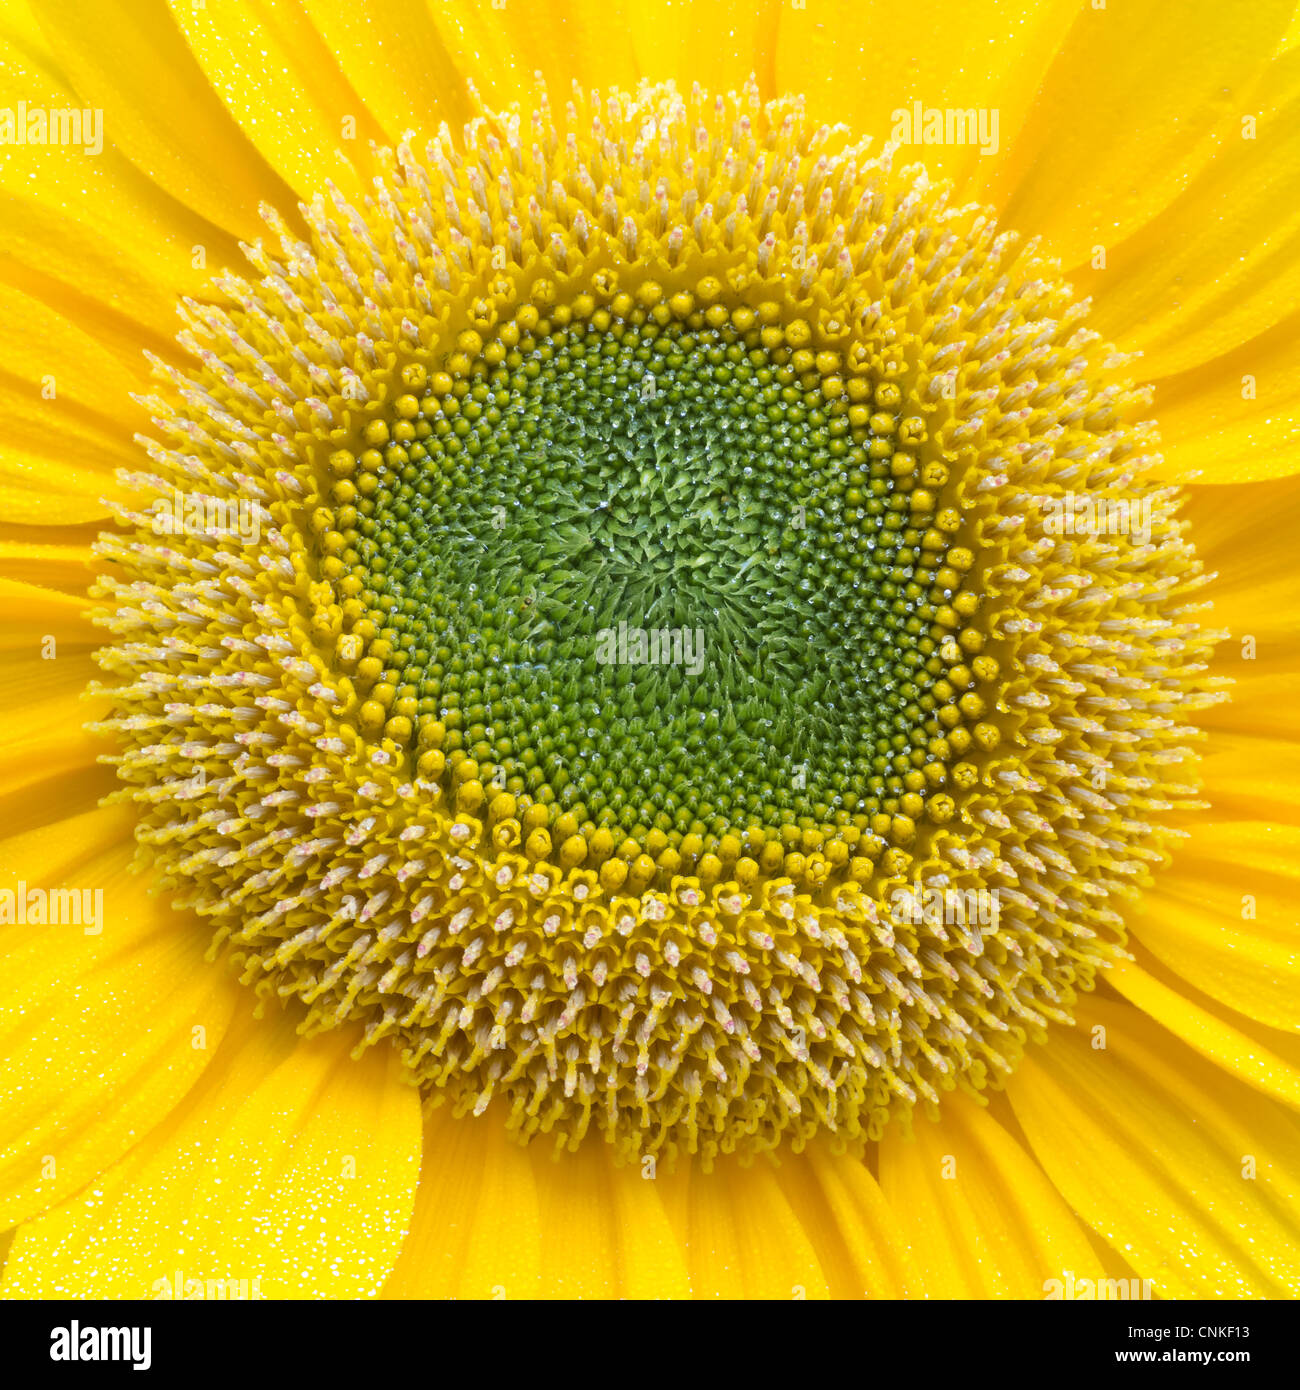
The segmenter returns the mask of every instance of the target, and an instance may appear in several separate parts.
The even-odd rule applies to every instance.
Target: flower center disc
[[[827,1129],[860,1147],[898,1110],[1001,1075],[1123,947],[1116,900],[1133,893],[1163,850],[1157,814],[1192,802],[1186,716],[1209,700],[1195,592],[1202,580],[1167,491],[1145,477],[1158,456],[1143,406],[1049,264],[925,178],[805,120],[799,104],[647,87],[521,118],[495,114],[427,147],[384,152],[374,199],[355,209],[335,191],[306,208],[308,241],[271,214],[281,253],[250,252],[259,280],[219,280],[227,305],[186,305],[191,375],[160,364],[152,471],[127,478],[139,500],[99,546],[116,642],[101,653],[141,850],[262,996],[302,1002],[307,1032],[361,1020],[367,1044],[392,1038],[429,1100],[480,1112],[500,1098],[513,1131],[574,1147],[594,1128],[626,1156],[766,1149]]]

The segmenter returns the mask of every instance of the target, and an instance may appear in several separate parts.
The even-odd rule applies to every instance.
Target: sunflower
[[[892,4],[555,0],[551,3],[65,1],[6,9],[0,50],[4,728],[0,1212],[7,1297],[200,1297],[214,1288],[270,1297],[912,1297],[1281,1296],[1300,1287],[1296,862],[1296,524],[1300,35],[1289,0]]]

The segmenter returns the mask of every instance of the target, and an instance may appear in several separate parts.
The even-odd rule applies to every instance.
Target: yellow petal
[[[146,383],[141,363],[128,368],[81,326],[37,298],[7,286],[0,286],[0,322],[6,331],[0,336],[0,371],[47,403],[47,428],[58,430],[71,408],[81,411],[87,419],[108,428],[133,427],[146,419],[128,396]]]
[[[108,515],[102,498],[120,494],[113,469],[134,461],[130,432],[146,423],[145,415],[129,398],[144,382],[130,373],[86,331],[39,300],[0,283],[0,413],[6,424],[0,463],[0,493],[9,522],[65,524]]]
[[[1127,960],[1108,972],[1106,980],[1127,999],[1204,1056],[1258,1090],[1294,1108],[1300,1110],[1300,1046],[1295,1039],[1250,1022],[1208,999],[1144,954],[1142,964]]]
[[[1173,970],[1212,998],[1270,1027],[1300,1033],[1300,906],[1296,893],[1296,867],[1300,862],[1300,826],[1251,821],[1215,821],[1200,819],[1175,854],[1173,864],[1129,911],[1128,922],[1138,939]]]
[[[924,1283],[900,1225],[866,1163],[849,1155],[834,1153],[830,1141],[817,1138],[801,1154],[788,1156],[777,1170],[778,1180],[814,1247],[832,1298],[898,1299],[924,1297]]]
[[[1122,246],[1111,241],[1105,268],[1085,270],[1076,277],[1077,289],[1095,297],[1090,325],[1126,350],[1141,350],[1143,377],[1160,378],[1190,369],[1232,351],[1291,314],[1300,293],[1300,51],[1274,63],[1249,111],[1264,111],[1253,138],[1243,138],[1237,114],[1215,157],[1179,198]],[[1125,146],[1146,151],[1149,140],[1128,140]]]
[[[1290,476],[1300,472],[1300,315],[1292,314],[1274,327],[1216,359],[1158,381],[1154,400],[1161,431],[1164,460],[1158,476],[1183,483],[1197,476],[1206,484],[1240,484]]]
[[[1226,820],[1265,820],[1276,823],[1297,818],[1296,789],[1300,784],[1300,742],[1216,729],[1201,750],[1202,796],[1211,804],[1210,818],[1216,823]]]
[[[1233,554],[1221,559],[1217,580],[1207,592],[1216,602],[1205,621],[1228,630],[1229,636],[1218,644],[1208,665],[1211,678],[1229,682],[1228,697],[1196,713],[1196,722],[1209,732],[1205,750],[1207,766],[1216,759],[1217,739],[1221,733],[1294,743],[1300,742],[1300,702],[1293,698],[1300,664],[1300,646],[1296,639],[1297,612],[1293,606],[1251,609],[1248,587],[1232,584],[1232,566],[1245,560],[1255,539],[1246,536]],[[1273,484],[1251,484],[1239,489],[1204,489],[1220,493],[1228,503],[1242,493],[1277,486]],[[1206,568],[1216,569],[1212,559]]]
[[[509,1138],[502,1115],[493,1110],[479,1118],[457,1118],[445,1106],[433,1112],[425,1122],[423,1161],[411,1227],[392,1274],[384,1288],[384,1297],[404,1299],[522,1299],[542,1295],[541,1213],[532,1161],[526,1150]]]
[[[322,191],[330,178],[354,192],[358,184],[352,161],[367,166],[369,141],[383,142],[384,134],[344,76],[331,52],[300,7],[266,0],[209,0],[201,7],[188,0],[169,0],[171,12],[207,80],[268,164],[305,200]]]
[[[819,1143],[758,1178],[730,1164],[711,1174],[681,1172],[643,1177],[641,1168],[616,1167],[598,1144],[554,1160],[542,1144],[525,1150],[508,1138],[501,1116],[490,1110],[483,1119],[457,1119],[441,1108],[426,1122],[425,1159],[412,1229],[384,1296],[397,1298],[648,1297],[715,1296],[748,1288],[775,1297],[814,1295],[892,1297],[920,1295],[921,1282],[879,1188],[864,1165]],[[734,1204],[761,1198],[747,1222]],[[739,1196],[729,1189],[738,1177],[747,1186]],[[764,1229],[747,1231],[760,1211]]]
[[[209,86],[176,27],[163,0],[68,0],[55,6],[42,6],[39,16],[53,50],[86,108],[102,109],[105,135],[148,177],[182,203],[233,235],[251,241],[263,232],[257,206],[264,200],[287,206],[290,191],[263,162]]]
[[[1165,1297],[1292,1297],[1300,1279],[1300,1245],[1295,1238],[1300,1205],[1297,1169],[1300,1127],[1292,1114],[1207,1063],[1137,1009],[1093,997],[1077,1008],[1078,1029],[1054,1030],[1046,1045],[1032,1048],[1006,1086],[1012,1105],[1038,1160],[1069,1203]]]
[[[8,6],[0,17],[0,31],[8,38],[16,41],[30,51],[41,54],[46,61],[53,62],[48,43],[37,17],[32,11],[30,0],[16,0]]]
[[[105,717],[108,703],[83,696],[88,682],[101,674],[92,659],[98,636],[84,615],[86,597],[0,576],[0,715],[0,824],[33,828],[89,810],[114,786],[113,774],[97,760],[112,750],[107,740],[84,729],[87,722]],[[0,571],[14,547],[0,541]],[[42,561],[44,572],[52,568],[48,561]]]
[[[1214,604],[1211,625],[1228,627],[1235,639],[1252,634],[1256,639],[1254,661],[1275,654],[1300,658],[1300,570],[1296,567],[1292,522],[1300,513],[1300,477],[1226,487],[1219,484],[1187,487],[1183,514],[1191,524],[1190,537],[1214,580],[1207,592]]]
[[[91,604],[87,596],[66,593],[37,584],[0,577],[0,651],[19,660],[35,660],[41,657],[42,646],[47,635],[56,638],[54,661],[60,644],[65,648],[89,648],[98,644],[96,630],[86,616]]]
[[[244,1013],[200,1081],[173,1114],[87,1191],[20,1229],[0,1287],[8,1297],[171,1298],[177,1280],[244,1280],[247,1295],[269,1298],[356,1298],[375,1294],[391,1270],[410,1219],[420,1159],[419,1095],[401,1080],[398,1055],[387,1047],[371,1048],[355,1061],[348,1054],[356,1035],[333,1034],[303,1042],[282,1015],[256,1021]]]
[[[28,659],[11,659],[0,671],[0,710],[5,720],[0,738],[0,824],[21,823],[29,827],[46,819],[46,784],[78,770],[102,792],[109,789],[112,776],[96,762],[113,748],[105,738],[86,732],[85,722],[107,714],[107,702],[83,700],[84,685],[97,672],[86,650],[66,649],[55,661],[43,661],[34,652]],[[19,823],[4,821],[5,797],[25,795],[29,807]]]
[[[56,589],[69,594],[85,594],[96,571],[90,547],[97,528],[68,527],[64,528],[43,527],[36,530],[25,527],[0,525],[0,578]]]
[[[1080,5],[1073,27],[1049,69],[1018,139],[997,171],[993,191],[1005,224],[1029,235],[1040,234],[1068,268],[1089,260],[1095,244],[1114,248],[1168,205],[1214,151],[1216,138],[1234,135],[1237,118],[1290,19],[1292,0],[1262,0],[1226,13],[1219,0],[1189,0],[1174,6],[1163,0],[1129,0],[1100,9]],[[1184,245],[1165,244],[1166,257],[1183,256]],[[1190,241],[1205,229],[1184,225],[1182,236]],[[1214,217],[1231,215],[1231,209],[1219,207]]]
[[[673,80],[686,91],[695,81],[712,93],[739,89],[752,75],[756,77],[764,100],[777,96],[776,63],[777,35],[782,6],[775,0],[717,0],[705,7],[686,0],[630,0],[628,17],[637,67],[644,78],[657,81]]]
[[[733,1159],[724,1159],[709,1174],[689,1167],[656,1178],[667,1212],[684,1252],[695,1298],[758,1298],[780,1300],[828,1297],[829,1285],[813,1242],[782,1188],[773,1162],[762,1159],[745,1168]]]
[[[932,1298],[1044,1298],[1050,1279],[1064,1280],[1066,1271],[1091,1280],[1105,1275],[1082,1227],[1029,1153],[981,1105],[962,1093],[945,1095],[937,1123],[916,1116],[911,1139],[891,1126],[880,1145],[880,1183]]]
[[[1283,38],[1280,47],[1283,52],[1300,46],[1300,9],[1297,9],[1293,17],[1291,24]]]
[[[477,113],[466,89],[464,75],[447,51],[425,0],[351,0],[344,6],[333,0],[305,0],[305,10],[354,90],[359,93],[373,117],[383,127],[389,143],[396,144],[410,128],[432,130],[444,119],[455,132]]]
[[[684,1255],[664,1207],[658,1179],[644,1176],[640,1166],[616,1166],[603,1144],[587,1142],[575,1154],[565,1153],[556,1158],[541,1143],[530,1147],[541,1212],[541,1294],[549,1298],[686,1298],[692,1293]]]
[[[216,1139],[211,1155],[193,1178],[193,1193],[163,1183],[159,1192],[160,1227],[175,1230],[166,1220],[167,1201],[189,1214],[189,1249],[220,1267],[262,1275],[265,1297],[359,1297],[376,1295],[391,1271],[410,1222],[421,1153],[419,1096],[404,1080],[397,1051],[387,1046],[372,1048],[356,1061],[348,1053],[356,1038],[330,1036],[303,1043],[250,1093]]]
[[[91,157],[58,145],[0,145],[0,196],[5,206],[0,222],[0,279],[51,304],[134,366],[142,345],[165,353],[177,328],[174,306],[176,292],[199,293],[213,267],[240,259],[234,239],[171,198],[118,152],[107,135],[102,153]],[[80,100],[37,49],[0,31],[0,91],[20,94],[30,107],[77,108]]]
[[[1013,4],[975,6],[955,0],[919,5],[903,0],[815,0],[802,9],[781,5],[776,61],[776,89],[806,94],[811,112],[825,121],[846,123],[856,134],[872,137],[875,152],[897,131],[900,138],[915,141],[901,152],[903,163],[921,159],[932,172],[955,179],[961,198],[986,197],[985,189],[1022,122],[1053,53],[1065,39],[1078,6],[1070,0],[1014,0]],[[979,142],[923,144],[901,117],[911,119],[918,100],[926,111],[947,109],[998,112],[997,141],[987,140],[990,156],[981,155]]]
[[[1300,736],[1300,702],[1295,700],[1296,678],[1293,656],[1241,660],[1239,639],[1235,638],[1219,647],[1228,649],[1210,665],[1213,673],[1230,677],[1234,682],[1230,700],[1197,713],[1197,723],[1209,730],[1211,755],[1218,730],[1284,739],[1294,743]]]
[[[1214,580],[1205,592],[1214,605],[1203,621],[1230,634],[1216,649],[1208,670],[1214,678],[1231,680],[1230,698],[1198,713],[1195,720],[1209,732],[1201,747],[1204,796],[1211,802],[1214,819],[1268,819],[1282,822],[1295,820],[1294,778],[1290,774],[1300,753],[1300,702],[1293,697],[1300,670],[1300,571],[1295,567],[1289,521],[1300,505],[1300,479],[1281,479],[1235,486],[1205,485],[1185,488],[1185,515],[1191,524],[1190,535]]]
[[[677,1236],[666,1216],[657,1181],[642,1177],[640,1168],[618,1167],[598,1140],[553,1160],[545,1142],[524,1148],[509,1137],[502,1112],[492,1108],[481,1118],[456,1117],[445,1108],[434,1111],[426,1123],[425,1160],[412,1229],[384,1296],[400,1298],[664,1298],[689,1296],[690,1286]]]
[[[69,749],[59,749],[56,734],[52,730],[42,750],[48,750],[48,766],[32,772],[8,771],[0,782],[0,824],[20,824],[32,830],[91,812],[119,786],[110,768],[86,762],[86,754],[100,755],[103,750],[77,734],[68,739]]]
[[[42,423],[48,430],[48,418],[42,421],[38,412],[20,407],[11,411],[7,424],[17,438],[8,439],[0,460],[0,503],[10,516],[26,524],[66,525],[92,519],[106,519],[111,512],[104,499],[119,493],[112,476],[99,472],[105,462],[112,459],[113,447],[97,449],[93,440],[69,429],[64,458],[56,460],[50,456],[51,442],[49,434],[42,435]],[[7,394],[0,383],[0,396]]]
[[[554,104],[567,101],[574,80],[587,90],[615,85],[634,86],[636,76],[629,27],[630,9],[644,0],[561,0],[548,6],[508,3],[499,9],[486,0],[459,0],[434,6],[433,16],[443,43],[459,70],[475,84],[484,99],[495,108],[518,102],[526,109],[531,104],[534,73],[542,73]]]
[[[30,910],[42,899],[53,917],[58,889],[73,891],[62,899],[63,925],[14,921],[0,927],[0,1053],[4,1058],[3,1103],[0,1107],[0,1229],[62,1200],[117,1159],[165,1117],[198,1078],[227,1027],[236,985],[201,959],[208,933],[147,893],[145,880],[128,872],[133,816],[126,807],[94,812],[9,839],[0,847],[0,885]]]

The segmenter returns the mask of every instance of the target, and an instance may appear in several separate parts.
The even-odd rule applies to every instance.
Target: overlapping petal
[[[285,1018],[253,1019],[245,1001],[237,1025],[200,1081],[181,1104],[85,1193],[22,1227],[11,1250],[0,1292],[9,1297],[156,1298],[190,1281],[243,1281],[244,1295],[268,1298],[366,1297],[376,1295],[394,1266],[411,1217],[421,1146],[418,1094],[401,1080],[396,1054],[380,1049],[352,1059],[353,1035],[341,1033],[302,1042]]]
[[[1043,1298],[1051,1279],[1064,1279],[1066,1270],[1092,1280],[1106,1273],[1070,1208],[1019,1142],[975,1101],[961,1094],[944,1098],[940,1123],[916,1117],[912,1136],[888,1132],[880,1145],[881,1187],[924,1278],[927,1295],[938,1298]]]
[[[63,1200],[127,1151],[165,1118],[206,1067],[229,1022],[238,987],[226,974],[201,966],[204,932],[174,914],[165,900],[149,894],[147,881],[129,872],[132,817],[126,807],[95,810],[0,842],[0,886],[9,894],[8,923],[0,927],[0,1046],[5,1058],[0,1109],[0,1229]],[[44,921],[33,921],[38,905]]]
[[[1012,1105],[1037,1158],[1066,1201],[1166,1297],[1291,1297],[1300,1283],[1300,1247],[1294,1238],[1300,1213],[1300,1124],[1294,1114],[1224,1074],[1136,1008],[1094,998],[1079,1009],[1079,1028],[1054,1034],[1050,1046],[1033,1049],[1007,1085]]]
[[[1173,7],[1162,0],[1133,0],[1104,7],[1080,6],[1068,36],[1045,75],[1024,128],[999,166],[989,188],[1006,224],[1041,236],[1068,268],[1089,261],[1096,245],[1113,248],[1164,210],[1206,164],[1218,143],[1240,134],[1239,114],[1249,112],[1292,12],[1292,0],[1266,0],[1232,7],[1230,23],[1218,0],[1191,0]],[[1165,247],[1166,254],[1185,255],[1207,229],[1184,223],[1178,245]]]

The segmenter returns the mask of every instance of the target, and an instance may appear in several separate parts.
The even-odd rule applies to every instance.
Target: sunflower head
[[[1146,403],[1049,260],[914,168],[805,117],[800,103],[650,86],[476,119],[463,133],[384,152],[371,196],[356,206],[330,188],[291,224],[268,210],[279,249],[247,248],[254,275],[219,279],[212,303],[184,303],[189,370],[157,365],[156,438],[99,553],[110,643],[101,653],[123,788],[139,809],[138,848],[263,998],[301,1003],[307,1032],[363,1021],[365,1046],[389,1038],[431,1100],[480,1111],[498,1097],[521,1138],[547,1133],[569,1148],[595,1130],[627,1157],[798,1147],[822,1129],[859,1148],[900,1110],[995,1081],[1123,948],[1121,909],[1165,852],[1161,816],[1195,797],[1188,718],[1211,699],[1199,572],[1170,491],[1149,479],[1158,446]],[[1060,523],[1098,515],[1142,517],[1142,530]]]

